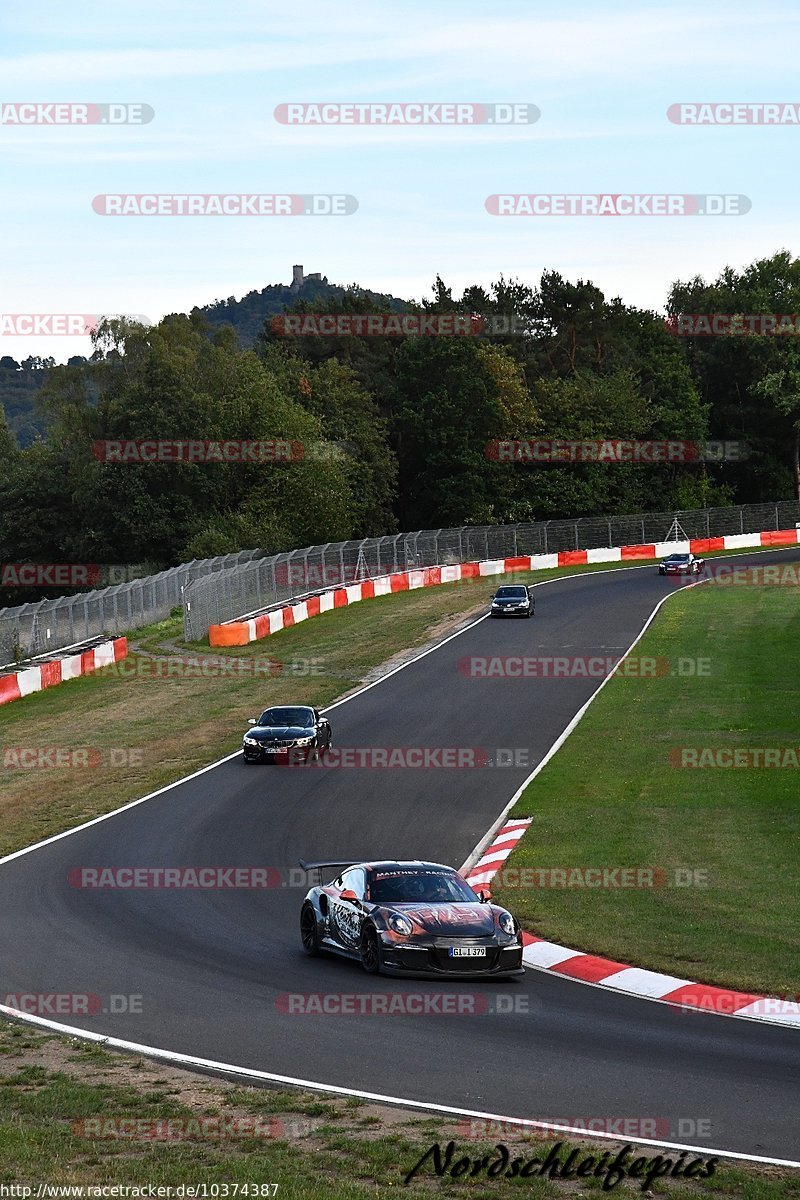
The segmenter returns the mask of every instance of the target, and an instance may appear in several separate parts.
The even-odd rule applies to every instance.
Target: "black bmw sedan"
[[[249,719],[250,728],[243,738],[243,755],[245,763],[268,762],[293,762],[317,759],[331,746],[332,734],[329,721],[311,706],[278,706],[265,710],[258,718]]]

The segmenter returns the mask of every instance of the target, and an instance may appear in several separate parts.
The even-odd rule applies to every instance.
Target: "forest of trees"
[[[430,299],[405,311],[513,316],[516,328],[478,336],[289,336],[271,320],[273,288],[144,327],[113,320],[98,328],[92,357],[57,366],[49,361],[0,359],[4,418],[0,410],[0,562],[45,561],[170,564],[252,546],[273,552],[312,543],[412,529],[800,498],[800,350],[797,336],[759,333],[704,337],[676,336],[660,315],[608,300],[592,282],[572,282],[546,271],[536,287],[501,279],[488,290],[471,286],[458,298],[437,278]],[[486,452],[491,441],[536,437],[575,439],[727,439],[747,442],[753,452],[743,462],[672,464],[555,463],[535,466],[495,461]],[[800,314],[800,261],[783,251],[740,272],[727,269],[712,283],[698,278],[674,284],[666,306],[669,314]],[[101,439],[290,439],[310,449],[301,460],[289,463],[118,463],[101,461],[91,449]],[[326,285],[324,290],[290,299],[293,312],[366,313],[397,311],[394,298]],[[0,593],[0,605],[29,598]],[[260,328],[253,339],[260,296]]]

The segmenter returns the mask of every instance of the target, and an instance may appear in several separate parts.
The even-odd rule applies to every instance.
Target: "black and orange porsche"
[[[303,902],[300,920],[303,949],[312,956],[328,951],[360,962],[369,974],[478,978],[523,974],[522,945],[518,923],[509,912],[493,904],[487,888],[477,894],[451,866],[415,860],[366,862],[300,862],[305,871],[344,868],[331,884],[311,887]]]

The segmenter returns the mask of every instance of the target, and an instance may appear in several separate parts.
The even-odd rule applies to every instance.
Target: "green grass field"
[[[324,706],[356,687],[394,656],[408,654],[451,631],[460,622],[485,611],[497,578],[482,578],[370,599],[323,615],[243,647],[211,649],[206,644],[184,644],[182,621],[177,617],[128,636],[148,661],[133,653],[120,664],[0,707],[0,856],[116,808],[240,748],[247,719],[271,704],[301,702]],[[54,747],[92,750],[96,766],[69,765],[30,769],[12,766],[16,748]],[[163,662],[184,655],[239,663],[244,671],[237,675],[195,675],[179,671],[160,676],[149,673],[153,656]],[[585,566],[553,571],[514,575],[524,582],[587,571]],[[166,641],[179,649],[161,650]]]
[[[533,815],[534,821],[506,868],[658,867],[667,873],[664,887],[623,889],[550,886],[550,876],[527,875],[534,887],[492,887],[498,901],[510,905],[530,931],[572,947],[684,977],[753,991],[797,995],[800,988],[800,772],[797,768],[684,767],[673,764],[679,748],[795,748],[800,758],[800,688],[797,668],[800,643],[800,606],[795,588],[724,588],[711,585],[678,593],[669,599],[634,653],[642,655],[709,659],[708,677],[613,678],[556,755],[526,790],[511,815]]]
[[[797,772],[676,770],[666,760],[675,745],[797,744],[798,700],[793,679],[799,620],[789,592],[700,588],[670,600],[640,650],[644,653],[712,658],[708,679],[621,679],[608,685],[582,724],[518,806],[537,820],[514,865],[556,866],[609,864],[684,867],[707,871],[709,887],[642,893],[509,892],[504,898],[538,932],[566,943],[710,981],[783,992],[800,990],[797,962]],[[554,1139],[502,1136],[474,1143],[459,1126],[433,1117],[296,1092],[239,1088],[0,1021],[0,1183],[90,1184],[275,1183],[283,1200],[364,1200],[398,1195],[405,1173],[433,1142],[455,1138],[461,1154],[486,1155],[500,1139],[525,1158],[546,1153]],[[94,747],[104,758],[96,768],[0,769],[0,855],[105,812],[238,748],[246,718],[268,704],[301,698],[325,706],[385,665],[447,633],[484,608],[496,579],[482,579],[373,600],[323,616],[249,646],[216,652],[198,644],[187,651],[261,667],[281,663],[281,674],[152,678],[146,664],[165,659],[164,642],[181,645],[181,621],[169,620],[131,637],[142,650],[121,673],[107,670],[0,708],[0,749],[41,746]],[[72,1122],[109,1115],[127,1118],[258,1117],[272,1122],[270,1137],[170,1142],[85,1138]],[[722,1165],[707,1182],[653,1184],[653,1192],[679,1200],[695,1197],[799,1200],[800,1172]],[[428,1171],[410,1183],[409,1193],[500,1199],[600,1195],[600,1181],[437,1179]],[[538,581],[588,570],[581,567],[518,577]],[[136,763],[108,761],[113,749],[138,751]],[[640,1183],[624,1182],[615,1195],[642,1195]],[[572,1144],[592,1153],[592,1143],[576,1139]]]
[[[220,1200],[234,1200],[234,1186],[259,1185],[262,1190],[248,1195],[276,1196],[278,1200],[382,1200],[399,1194],[505,1200],[523,1196],[535,1200],[603,1195],[601,1179],[573,1180],[437,1177],[427,1164],[405,1189],[403,1180],[436,1141],[444,1149],[451,1138],[458,1147],[450,1162],[463,1157],[497,1159],[496,1143],[506,1144],[510,1158],[545,1160],[550,1149],[561,1141],[561,1163],[575,1149],[577,1162],[592,1156],[596,1164],[607,1151],[613,1160],[625,1143],[555,1136],[551,1133],[523,1135],[503,1127],[472,1126],[468,1119],[435,1117],[422,1111],[383,1107],[358,1100],[291,1090],[247,1088],[109,1051],[99,1046],[53,1037],[12,1022],[0,1021],[0,1185],[31,1186],[35,1197],[37,1185],[132,1186],[217,1185]],[[647,1195],[659,1194],[674,1200],[725,1198],[753,1200],[791,1200],[800,1196],[800,1173],[769,1167],[742,1167],[721,1161],[708,1181],[655,1181]],[[618,1196],[642,1196],[642,1179],[626,1179],[612,1190]],[[653,1160],[658,1150],[642,1146],[641,1155]],[[674,1164],[679,1154],[667,1152],[664,1157]],[[146,1135],[160,1127],[161,1138]]]

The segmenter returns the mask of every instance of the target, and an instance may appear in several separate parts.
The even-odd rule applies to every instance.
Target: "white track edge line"
[[[21,1013],[0,1004],[0,1013],[16,1020],[112,1046],[123,1050],[128,1049],[169,1061],[214,1070],[227,1071],[251,1078],[311,1087],[318,1090],[376,1100],[386,1103],[455,1115],[470,1116],[486,1119],[510,1121],[533,1127],[555,1128],[548,1123],[524,1120],[429,1103],[408,1100],[331,1085],[300,1080],[198,1058],[122,1040],[74,1027],[65,1026],[34,1015]],[[0,859],[0,866],[5,863],[116,815],[203,774],[238,756],[239,750],[148,795],[74,828],[65,831]],[[635,1144],[652,1145],[698,1153],[713,1153],[728,1159],[800,1168],[800,1161],[774,1159],[703,1147],[632,1138]],[[484,615],[434,646],[363,688],[357,690],[323,711],[327,711],[353,698],[417,661],[488,617]],[[532,587],[539,587],[566,579],[587,577],[591,575],[652,567],[652,561],[632,567],[609,568],[572,574],[538,582]],[[530,781],[542,768],[572,730],[568,727],[561,736],[561,740],[522,785],[500,817],[501,821]],[[626,652],[625,658],[639,641],[661,606],[671,596],[687,588],[679,588],[676,592],[670,593],[659,601],[639,635]],[[590,703],[620,665],[622,659],[602,682],[573,720],[576,724]],[[623,993],[613,989],[615,994],[628,995],[631,999],[648,1000],[657,1003],[668,1003],[660,999]],[[587,1138],[587,1131],[563,1127],[563,1131]],[[526,968],[549,974],[547,969],[525,964]],[[787,549],[780,547],[754,553],[774,552]],[[595,987],[603,986],[580,980],[570,980]],[[613,1135],[601,1133],[592,1136],[611,1139]],[[738,1018],[758,1022],[758,1017]],[[686,586],[697,586],[703,580]],[[493,830],[499,828],[499,820]],[[729,1015],[710,1013],[706,1015]]]
[[[143,804],[148,800],[152,800],[166,792],[172,791],[172,787],[179,787],[183,784],[187,784],[193,779],[197,779],[199,775],[203,775],[209,770],[221,767],[223,763],[229,762],[241,754],[241,750],[236,750],[196,770],[189,775],[182,775],[180,779],[176,779],[153,792],[149,792],[146,796],[141,796],[137,799],[121,805],[119,809],[113,809],[109,812],[103,812],[99,817],[92,817],[90,821],[85,821],[77,826],[67,829],[36,842],[30,846],[23,846],[22,850],[16,850],[0,859],[0,867],[6,863],[11,863],[14,858],[22,858],[25,854],[29,854],[53,843],[69,836],[74,833],[80,833],[80,830],[89,828],[118,815],[122,812],[135,808],[139,804]],[[373,679],[372,683],[366,684],[331,704],[325,708],[319,710],[320,712],[329,713],[341,704],[345,704],[373,688],[377,688],[378,684],[382,683],[407,667],[413,666],[417,662],[444,646],[454,638],[460,636],[488,618],[488,613],[483,613],[483,617],[478,617],[467,625],[446,637],[441,641],[418,654],[388,671],[378,679]],[[598,575],[602,571],[582,571],[575,575],[561,575],[551,580],[542,580],[538,583],[534,583],[530,586],[538,588],[549,583],[555,583],[572,578],[581,578],[586,575]],[[601,573],[609,575],[618,570],[640,570],[640,566],[647,565],[651,567],[651,563],[637,565],[632,568],[612,568]],[[41,692],[35,692],[31,695],[41,695]],[[66,680],[68,684],[74,680]],[[785,547],[780,547],[783,551]]]
[[[62,1024],[0,1005],[0,1014],[61,1033],[172,1063],[254,1079],[313,1089],[450,1115],[509,1122],[530,1128],[542,1128],[552,1132],[570,1133],[587,1140],[601,1139],[687,1151],[700,1155],[712,1155],[728,1159],[795,1168],[800,1168],[800,1161],[771,1158],[709,1147],[663,1141],[638,1137],[622,1137],[603,1131],[593,1131],[526,1118],[519,1118],[408,1099],[296,1078],[201,1058],[125,1040]]]
[[[711,581],[702,579],[687,584],[663,597],[652,611],[638,635],[612,670],[601,682],[582,707],[575,715],[531,773],[519,787],[488,832],[477,845],[459,870],[462,875],[475,868],[480,858],[504,820],[528,786],[561,747],[582,718],[603,687],[607,684],[644,635],[664,603],[676,595]],[[636,1000],[646,1000],[679,1009],[688,1008],[695,1012],[702,1012],[706,1015],[747,1020],[759,1025],[768,1024],[776,1028],[789,1029],[793,1027],[769,1017],[749,1014],[740,1016],[735,1013],[720,1013],[687,1005],[678,1005],[662,998],[633,993],[597,982],[564,976],[568,980],[607,991],[612,991],[617,995],[627,995]],[[547,975],[552,974],[550,969],[533,964],[523,963],[526,969],[535,970]],[[581,577],[597,572],[585,572],[571,577]],[[591,952],[577,951],[582,954]]]
[[[592,981],[573,976],[560,975],[551,968],[523,961],[523,966],[528,970],[535,971],[551,978],[559,978],[571,984],[575,983],[607,992],[613,992],[615,996],[626,996],[635,1001],[644,1001],[667,1006],[679,1013],[748,1021],[758,1026],[767,1025],[787,1031],[799,1027],[777,1020],[772,1016],[764,1015],[717,1012],[699,1005],[683,1004],[660,997],[627,991],[599,981]],[[733,991],[738,990],[731,988],[719,988],[723,991]],[[575,951],[576,956],[591,952]],[[714,987],[718,985],[700,985]]]
[[[687,584],[661,598],[646,620],[642,628],[632,643],[611,670],[568,723],[552,745],[519,787],[492,826],[490,830],[472,851],[460,869],[462,874],[474,865],[489,843],[489,838],[494,836],[501,828],[501,824],[529,785],[538,775],[561,747],[581,720],[592,703],[606,685],[611,680],[627,657],[640,641],[664,603],[674,596],[699,585],[707,580],[699,580]],[[587,572],[577,577],[596,572]],[[620,568],[627,571],[631,568]]]

